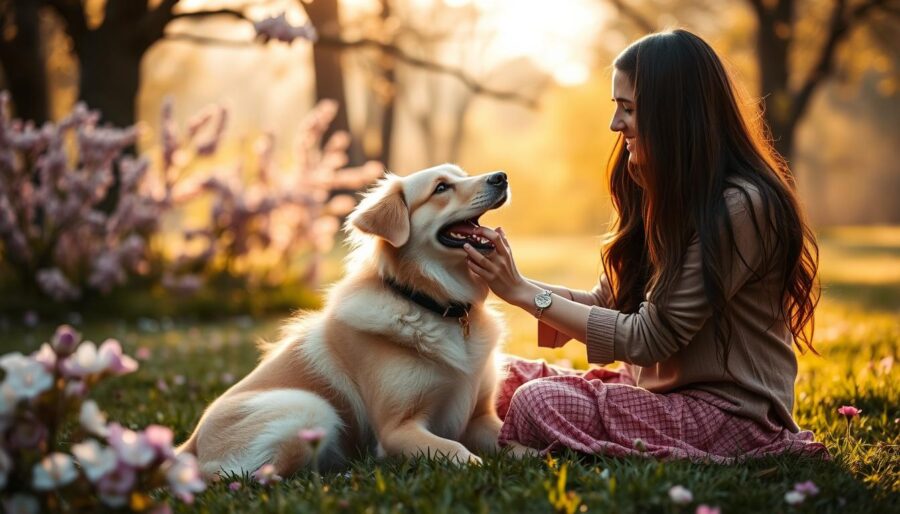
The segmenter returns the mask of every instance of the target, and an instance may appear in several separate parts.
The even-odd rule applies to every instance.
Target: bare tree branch
[[[365,38],[349,41],[337,37],[327,36],[320,36],[316,43],[325,46],[329,46],[344,50],[369,48],[378,50],[399,60],[411,66],[426,70],[451,76],[463,83],[473,93],[500,100],[508,101],[532,109],[537,108],[537,100],[523,95],[517,92],[497,90],[486,86],[470,76],[464,71],[458,68],[420,58],[410,55],[400,48],[393,45],[372,39]],[[164,40],[237,47],[247,47],[253,45],[253,41],[228,39],[185,33],[169,34],[165,36]]]
[[[886,0],[872,0],[859,4],[846,14],[846,0],[838,0],[834,7],[829,25],[829,34],[821,50],[814,66],[800,88],[794,96],[790,114],[788,118],[788,126],[794,126],[803,115],[808,106],[814,92],[819,85],[833,70],[837,47],[847,38],[852,29],[864,22],[867,17],[876,9],[886,4]]]
[[[648,18],[643,15],[631,6],[627,4],[625,0],[608,0],[619,12],[642,30],[647,33],[656,31],[656,24],[652,23]]]

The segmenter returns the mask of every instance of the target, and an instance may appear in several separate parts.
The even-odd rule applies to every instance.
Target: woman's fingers
[[[473,260],[469,259],[467,262],[468,268],[474,273],[483,279],[490,280],[493,276],[489,271],[475,263]]]
[[[507,255],[511,255],[511,249],[509,245],[508,241],[506,237],[505,231],[503,231],[502,227],[498,227],[497,232],[499,233],[500,237],[501,240],[506,251]]]
[[[494,245],[495,249],[500,255],[505,256],[509,255],[508,247],[504,243],[500,234],[492,229],[485,227],[480,227],[477,231],[478,234],[486,238]]]
[[[496,265],[487,257],[482,254],[468,243],[466,243],[463,247],[467,253],[469,258],[469,262],[475,263],[480,267],[489,271],[496,271]]]

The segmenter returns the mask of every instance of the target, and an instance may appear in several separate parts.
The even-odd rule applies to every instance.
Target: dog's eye
[[[433,190],[433,194],[438,194],[446,191],[450,189],[451,189],[452,186],[443,182],[439,182],[441,183],[438,183],[434,191]]]

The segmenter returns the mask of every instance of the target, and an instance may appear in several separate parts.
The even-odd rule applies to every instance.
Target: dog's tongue
[[[475,231],[479,226],[468,221],[464,221],[449,226],[445,228],[445,232],[451,232],[459,234],[467,237],[475,235]]]

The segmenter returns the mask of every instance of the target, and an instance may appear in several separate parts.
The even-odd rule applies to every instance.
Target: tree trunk
[[[337,130],[350,132],[350,128],[345,90],[343,70],[341,62],[341,50],[316,43],[313,46],[313,59],[317,102],[327,98],[339,102],[339,110],[333,122],[324,135],[325,142]],[[340,26],[338,0],[313,0],[302,4],[313,25],[319,33],[337,37],[341,34]],[[349,152],[350,165],[358,165],[364,163],[364,157],[362,149],[357,137],[352,137]]]
[[[0,41],[0,59],[15,110],[15,116],[24,120],[32,120],[40,125],[49,118],[49,105],[43,45],[40,38],[39,3],[32,0],[15,0],[13,7],[5,6],[9,17],[9,10],[14,8],[15,16],[13,22],[16,30],[13,39]]]
[[[384,165],[386,169],[391,169],[390,165],[392,141],[394,130],[396,111],[397,79],[396,78],[396,62],[391,58],[384,57],[382,76],[385,83],[389,85],[390,89],[383,101],[380,137],[380,155],[377,159]],[[382,9],[380,15],[382,23],[386,25],[391,15],[390,0],[381,0]]]
[[[98,109],[101,113],[103,122],[108,122],[118,127],[126,127],[136,123],[136,111],[135,107],[140,81],[140,65],[143,52],[135,43],[132,32],[133,28],[105,24],[95,30],[85,33],[80,46],[78,55],[80,63],[80,97],[91,109]]]
[[[795,124],[789,121],[792,110],[792,94],[789,88],[789,50],[792,39],[794,16],[794,0],[779,0],[774,6],[768,7],[768,2],[763,2],[762,7],[757,12],[757,59],[760,76],[760,94],[764,103],[764,119],[773,137],[775,148],[789,163],[793,156]]]

